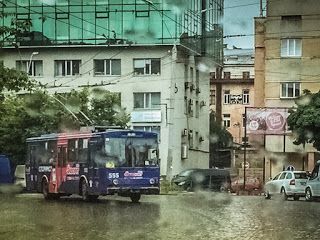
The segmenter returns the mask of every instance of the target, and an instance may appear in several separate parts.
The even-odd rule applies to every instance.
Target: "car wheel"
[[[265,199],[271,199],[271,194],[270,196],[269,192],[266,192],[264,193]]]
[[[293,197],[294,201],[298,201],[300,197],[299,196],[295,196]]]
[[[283,200],[287,200],[288,198],[288,197],[284,188],[281,188],[281,192],[282,198]]]
[[[308,187],[305,192],[306,193],[305,197],[306,201],[312,201],[313,199],[312,193],[310,188]]]
[[[186,191],[191,192],[193,191],[193,183],[191,182],[187,185],[186,190]]]

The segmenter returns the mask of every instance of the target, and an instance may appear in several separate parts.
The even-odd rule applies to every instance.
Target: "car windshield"
[[[187,177],[191,175],[191,173],[195,170],[184,170],[186,171],[182,171],[178,176],[183,177]]]
[[[307,173],[305,172],[301,172],[297,173],[294,173],[295,179],[307,179]]]

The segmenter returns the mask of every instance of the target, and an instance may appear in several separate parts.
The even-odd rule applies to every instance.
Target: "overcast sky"
[[[228,44],[228,48],[232,48],[234,46],[242,48],[254,48],[254,39],[253,35],[254,31],[254,17],[258,17],[260,14],[260,8],[259,6],[260,0],[224,0],[224,35],[232,35],[245,34],[251,36],[241,37],[232,37],[224,39],[224,43]]]

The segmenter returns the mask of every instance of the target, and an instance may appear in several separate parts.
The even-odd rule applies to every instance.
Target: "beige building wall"
[[[318,0],[308,0],[304,1],[296,0],[288,0],[274,1],[268,0],[267,16],[263,18],[255,18],[255,52],[256,56],[255,61],[255,106],[268,107],[286,107],[290,108],[295,106],[295,97],[282,96],[282,84],[287,83],[291,85],[295,83],[300,84],[300,95],[305,88],[313,92],[318,92],[320,88],[320,13],[320,5]],[[317,151],[310,145],[306,145],[305,148],[293,144],[294,137],[290,135],[286,137],[285,142],[283,136],[269,136],[266,136],[266,150],[273,156],[268,158],[266,168],[270,167],[269,175],[274,175],[278,171],[288,164],[294,165],[297,169],[312,169],[315,160],[313,153]],[[298,53],[299,45],[299,41],[301,41],[301,55],[297,54],[289,56],[281,53],[285,46],[284,41],[295,41],[296,47],[289,49],[295,49]],[[276,156],[280,156],[281,160],[277,160]],[[264,95],[264,101],[259,97]]]

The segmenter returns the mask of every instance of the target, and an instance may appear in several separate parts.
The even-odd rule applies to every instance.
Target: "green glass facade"
[[[49,45],[108,45],[131,44],[171,44],[185,41],[187,45],[198,52],[201,51],[201,36],[206,36],[206,42],[213,37],[218,38],[222,37],[221,27],[219,23],[223,10],[223,0],[189,0],[191,1],[149,0],[3,0],[0,9],[3,13],[8,13],[9,15],[1,19],[3,25],[9,26],[14,18],[18,21],[31,20],[32,24],[28,32],[22,34],[15,39],[22,46],[26,45],[30,46]],[[206,34],[202,34],[205,30]]]

